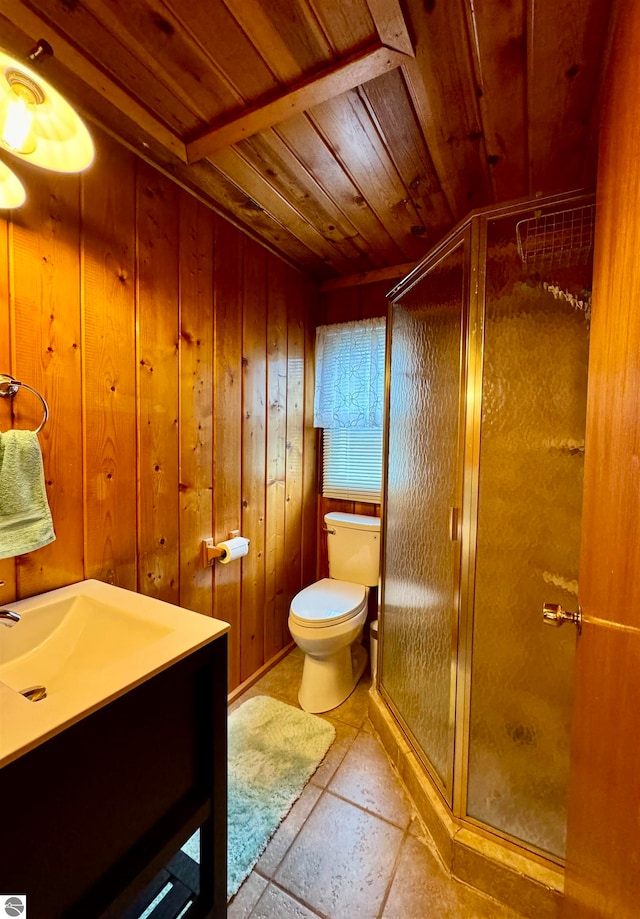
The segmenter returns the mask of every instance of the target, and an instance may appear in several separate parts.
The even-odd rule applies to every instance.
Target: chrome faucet
[[[0,609],[0,625],[7,627],[13,627],[16,623],[20,621],[21,617],[18,613],[7,609]]]

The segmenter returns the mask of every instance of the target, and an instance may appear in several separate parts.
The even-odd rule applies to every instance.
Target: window
[[[361,429],[343,429],[323,430],[323,463],[322,496],[362,502],[381,503],[382,458],[382,428]]]
[[[316,383],[314,409],[314,425],[323,428],[323,496],[366,502],[380,503],[381,497],[382,457],[382,424],[384,403],[385,333],[385,319],[376,319],[318,327],[316,342]]]

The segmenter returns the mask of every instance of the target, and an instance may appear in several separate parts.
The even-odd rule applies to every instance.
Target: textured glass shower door
[[[564,856],[576,627],[553,629],[543,623],[542,604],[557,603],[574,613],[577,605],[588,356],[593,206],[588,196],[577,195],[522,202],[472,216],[397,289],[390,311],[386,487],[383,510],[384,544],[379,686],[382,695],[456,818],[470,831],[477,827],[559,862]]]
[[[384,629],[380,665],[383,694],[424,755],[428,768],[448,801],[452,800],[460,543],[457,538],[457,509],[461,502],[461,478],[460,447],[465,341],[466,335],[464,241],[439,259],[427,280],[408,292],[392,308],[390,359],[390,399],[388,419],[387,487],[385,502],[385,554],[383,583]]]
[[[559,248],[525,260],[515,249],[517,216],[488,221],[481,406],[478,473],[468,755],[467,816],[555,856],[564,857],[576,632],[573,626],[555,629],[543,625],[542,603],[559,603],[572,612],[577,608],[578,579],[587,384],[590,264],[577,253]],[[559,212],[565,224],[547,232],[549,240],[568,243],[569,221],[577,215],[565,205]],[[539,217],[522,222],[539,229]]]

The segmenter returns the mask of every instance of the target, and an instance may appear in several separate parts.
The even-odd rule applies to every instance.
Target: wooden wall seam
[[[283,634],[284,569],[287,562],[284,551],[285,521],[286,451],[281,448],[286,444],[286,417],[287,403],[286,380],[287,347],[286,326],[286,305],[283,299],[282,279],[283,271],[281,265],[274,265],[271,274],[267,307],[267,400],[268,406],[267,425],[266,514],[267,529],[265,551],[265,653],[268,658],[272,657],[282,645]]]
[[[239,234],[230,233],[222,221],[216,218],[214,240],[215,384],[214,423],[216,430],[213,479],[215,499],[214,522],[214,538],[216,542],[227,539],[230,532],[240,528],[241,460],[241,415],[242,411],[241,368],[241,322],[242,310],[240,288],[242,269],[241,239]],[[241,562],[227,565],[215,564],[214,615],[231,623],[229,638],[229,673],[230,687],[240,683],[241,585]],[[225,424],[228,418],[234,419],[234,424]]]
[[[244,640],[242,644],[240,668],[242,682],[258,670],[264,658],[265,588],[266,482],[266,425],[267,417],[266,394],[267,373],[266,350],[267,320],[267,252],[246,237],[243,241],[244,266],[242,350],[243,391],[242,424],[242,483],[241,534],[251,540],[249,555],[243,560],[242,605]]]
[[[208,615],[213,615],[213,569],[202,566],[201,542],[213,533],[213,508],[211,478],[213,458],[212,436],[213,428],[213,215],[194,198],[185,195],[180,197],[180,272],[179,285],[180,319],[180,449],[178,481],[180,504],[180,604]],[[187,545],[189,551],[181,551]]]
[[[177,379],[179,343],[178,310],[178,275],[177,190],[175,185],[146,165],[140,164],[137,174],[136,191],[138,210],[136,231],[139,238],[138,270],[140,277],[139,293],[140,387],[140,487],[147,499],[141,503],[141,516],[138,529],[138,551],[140,566],[138,590],[171,602],[179,602],[178,525],[178,415],[179,405]]]
[[[81,339],[80,360],[82,385],[81,392],[81,411],[83,435],[82,442],[82,474],[83,550],[83,575],[86,580],[89,576],[87,559],[89,554],[88,537],[87,539],[89,520],[87,468],[88,464],[87,449],[87,437],[86,356],[86,262],[84,238],[86,231],[86,185],[85,176],[80,176],[79,201],[79,248],[78,255],[80,271],[80,335]]]
[[[12,304],[10,298],[10,251],[9,242],[11,229],[9,222],[0,227],[0,323],[6,327],[7,333],[0,337],[0,373],[13,374],[11,323]],[[16,566],[15,559],[9,558],[0,560],[0,604],[8,603],[15,594],[16,586]],[[0,430],[5,431],[12,427],[12,414],[11,399],[2,399],[0,403]]]
[[[138,234],[134,231],[135,288],[134,307],[134,326],[135,330],[134,353],[135,358],[134,375],[135,421],[135,442],[136,446],[135,459],[135,501],[136,541],[134,552],[136,562],[135,569],[135,590],[139,591],[140,573],[138,542],[138,533],[140,528],[141,512],[141,485],[140,447],[141,439],[140,426],[141,422],[140,403],[140,377],[141,349],[139,332],[140,326],[140,273],[138,268],[140,260],[140,247]],[[133,199],[133,214],[134,228],[138,226],[139,217],[138,210],[138,199],[134,192]],[[136,158],[133,165],[134,171],[134,188],[137,183],[137,173],[141,162]]]

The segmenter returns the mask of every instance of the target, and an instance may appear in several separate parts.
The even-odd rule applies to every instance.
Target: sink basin
[[[96,670],[110,666],[115,660],[124,661],[148,643],[170,634],[173,630],[167,625],[142,618],[115,606],[85,595],[79,595],[49,603],[24,612],[21,622],[13,628],[0,628],[0,680],[18,692],[33,684],[45,684],[48,695],[66,690],[79,692]]]
[[[12,628],[0,627],[0,765],[3,765],[226,632],[228,624],[143,595],[94,580],[87,580],[9,605],[22,617]],[[21,693],[35,686],[46,687],[46,697],[35,693],[33,702]]]

